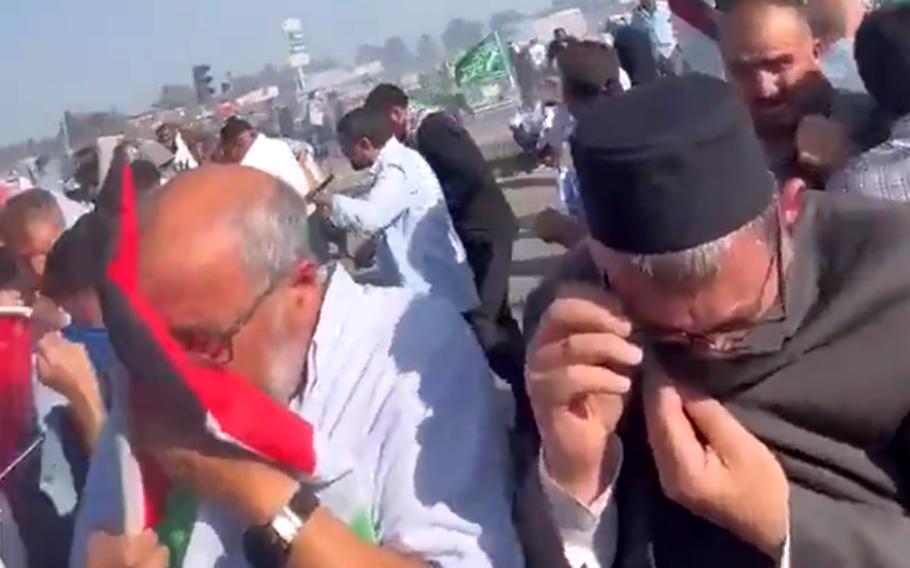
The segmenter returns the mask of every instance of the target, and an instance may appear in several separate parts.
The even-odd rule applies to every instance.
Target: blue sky
[[[190,61],[210,63],[217,74],[229,70],[239,74],[259,70],[264,63],[282,63],[286,51],[280,23],[289,16],[302,18],[312,53],[349,58],[361,43],[378,43],[396,33],[411,41],[424,32],[438,36],[451,17],[469,17],[487,21],[491,13],[508,7],[532,12],[549,4],[548,0],[113,0],[0,0],[0,53],[4,53],[0,66],[0,144],[54,134],[64,109],[81,110],[105,109],[114,106],[128,112],[139,110],[154,100],[162,83],[190,83]]]

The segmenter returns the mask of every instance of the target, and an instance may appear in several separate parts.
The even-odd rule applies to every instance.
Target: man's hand
[[[589,503],[598,497],[612,478],[615,459],[608,445],[623,411],[625,394],[630,390],[632,369],[642,362],[642,350],[628,340],[633,327],[623,316],[619,302],[607,292],[591,287],[573,286],[566,289],[545,314],[529,351],[527,371],[528,389],[537,423],[541,433],[545,464],[549,474],[563,489],[582,502]]]
[[[319,191],[309,194],[305,199],[310,203],[316,206],[320,213],[327,216],[327,215],[331,214],[332,209],[333,197],[332,193],[325,191]]]
[[[88,354],[84,346],[67,340],[58,331],[45,334],[37,343],[37,375],[42,384],[64,396],[69,404],[68,409],[79,434],[85,450],[90,453],[94,451],[106,417],[106,412],[97,376]]]
[[[88,390],[97,390],[98,386],[95,371],[85,347],[80,344],[69,341],[57,332],[52,332],[45,335],[37,342],[37,365],[38,377],[42,384],[64,396],[69,400]]]
[[[68,324],[68,319],[65,313],[52,301],[46,297],[42,296],[38,296],[32,305],[32,311],[30,322],[32,337],[35,340],[41,339],[44,335],[50,332],[58,331]]]
[[[663,490],[667,496],[695,514],[728,530],[776,559],[780,555],[787,534],[789,486],[782,468],[770,450],[749,432],[716,400],[684,392],[675,386],[658,370],[647,376],[645,406],[649,441],[655,460]]]
[[[796,140],[798,162],[821,174],[826,177],[842,169],[846,165],[851,153],[851,143],[846,127],[840,123],[820,115],[808,115],[800,123],[797,129]]]
[[[245,451],[217,440],[206,431],[196,409],[188,408],[180,397],[158,392],[146,392],[144,388],[140,393],[141,405],[131,405],[131,440],[139,450],[154,459],[173,482],[192,491],[204,500],[218,503],[232,510],[251,526],[266,524],[290,501],[299,484],[289,475]]]
[[[133,536],[114,536],[101,532],[92,534],[88,541],[85,564],[86,568],[167,568],[169,563],[168,553],[167,549],[160,545],[154,532],[150,530],[139,535]]]

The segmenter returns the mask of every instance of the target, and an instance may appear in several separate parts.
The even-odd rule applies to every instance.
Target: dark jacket
[[[794,233],[794,257],[786,275],[781,310],[783,317],[757,327],[750,334],[751,355],[727,361],[695,361],[682,349],[656,351],[664,366],[677,380],[690,380],[722,402],[739,421],[774,452],[790,481],[791,567],[892,568],[907,566],[910,555],[910,355],[910,208],[884,201],[811,192]],[[772,561],[724,530],[698,518],[666,499],[661,492],[647,443],[640,406],[633,397],[620,430],[625,450],[625,460],[616,491],[620,513],[619,567],[655,567],[774,566]],[[543,540],[532,534],[524,534],[527,541]],[[533,483],[525,498],[534,496]]]
[[[445,113],[434,113],[424,118],[417,132],[416,143],[417,149],[427,161],[440,181],[446,202],[456,230],[463,240],[468,233],[487,235],[492,238],[504,238],[513,239],[517,231],[517,221],[483,154],[468,132]]]

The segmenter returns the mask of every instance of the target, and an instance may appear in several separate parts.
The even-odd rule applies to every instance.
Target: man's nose
[[[762,71],[758,71],[754,78],[754,83],[755,93],[759,99],[773,99],[778,97],[780,92],[776,75],[775,74]]]

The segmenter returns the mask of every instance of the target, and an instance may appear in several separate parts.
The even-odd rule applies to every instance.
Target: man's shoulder
[[[834,192],[863,194],[903,201],[910,201],[910,148],[897,145],[891,140],[875,147],[861,155],[852,159],[844,170],[831,177],[827,187]]]
[[[814,219],[816,236],[819,240],[823,255],[839,258],[851,257],[857,260],[873,257],[878,258],[910,258],[910,204],[856,194],[839,194],[824,192],[811,192],[807,197],[807,210]]]

